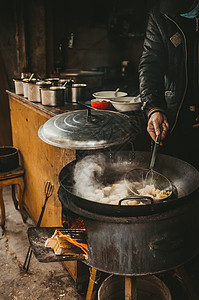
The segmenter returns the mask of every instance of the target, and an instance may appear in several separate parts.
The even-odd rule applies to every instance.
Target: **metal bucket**
[[[151,276],[147,276],[136,278],[136,280],[137,300],[172,300],[172,298],[169,290],[165,283],[155,276]],[[125,282],[124,277],[111,275],[104,280],[100,287],[98,291],[98,300],[120,300],[124,299],[125,291]]]

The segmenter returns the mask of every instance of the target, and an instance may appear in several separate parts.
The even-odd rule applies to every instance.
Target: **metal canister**
[[[64,97],[66,88],[61,86],[53,86],[51,87],[45,87],[41,88],[41,102],[43,105],[50,106],[59,106],[64,105]]]
[[[22,79],[13,79],[14,83],[15,91],[15,93],[19,95],[23,95],[24,93],[23,87],[23,83]]]
[[[50,86],[50,84],[44,81],[39,81],[37,82],[30,82],[28,85],[28,100],[32,102],[41,102],[41,88],[46,86]]]
[[[23,81],[23,85],[24,95],[25,98],[28,98],[28,82],[27,81]]]
[[[22,82],[23,82],[23,93],[25,98],[28,98],[28,92],[29,84],[32,83],[36,83],[36,78],[32,78],[30,81],[29,78],[24,78]]]
[[[63,79],[59,79],[58,83],[57,81],[57,86],[63,87],[67,87],[73,83],[75,82],[73,80]],[[64,93],[64,102],[67,102],[67,88],[65,88]]]
[[[83,101],[85,97],[85,90],[87,86],[87,84],[83,83],[76,83],[78,84],[67,85],[66,88],[66,101],[69,102],[75,103],[79,101]]]

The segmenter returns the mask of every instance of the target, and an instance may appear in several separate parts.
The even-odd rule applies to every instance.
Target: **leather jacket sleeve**
[[[145,39],[143,47],[143,51],[140,62],[139,67],[139,71],[140,91],[143,108],[149,118],[153,112],[158,111],[165,113],[166,109],[165,93],[164,82],[164,78],[166,71],[167,63],[167,48],[165,44],[164,38],[164,34],[162,31],[162,27],[159,26],[155,15],[152,10],[149,16]]]

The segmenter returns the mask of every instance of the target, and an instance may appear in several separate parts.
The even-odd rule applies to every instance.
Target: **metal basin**
[[[169,290],[165,283],[155,276],[144,276],[146,277],[141,277],[136,279],[136,286],[138,299],[147,300],[172,300],[171,295]],[[99,289],[98,294],[98,300],[119,300],[124,299],[125,290],[125,286],[124,277],[117,276],[111,275],[104,280]]]

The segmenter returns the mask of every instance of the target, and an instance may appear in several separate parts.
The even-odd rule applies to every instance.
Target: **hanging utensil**
[[[45,187],[45,198],[44,205],[43,205],[41,213],[38,221],[36,227],[40,227],[43,216],[45,209],[47,201],[51,196],[53,192],[54,188],[50,181],[47,181]],[[23,267],[23,268],[25,271],[26,274],[28,271],[31,258],[32,254],[32,250],[30,246],[29,246]]]

